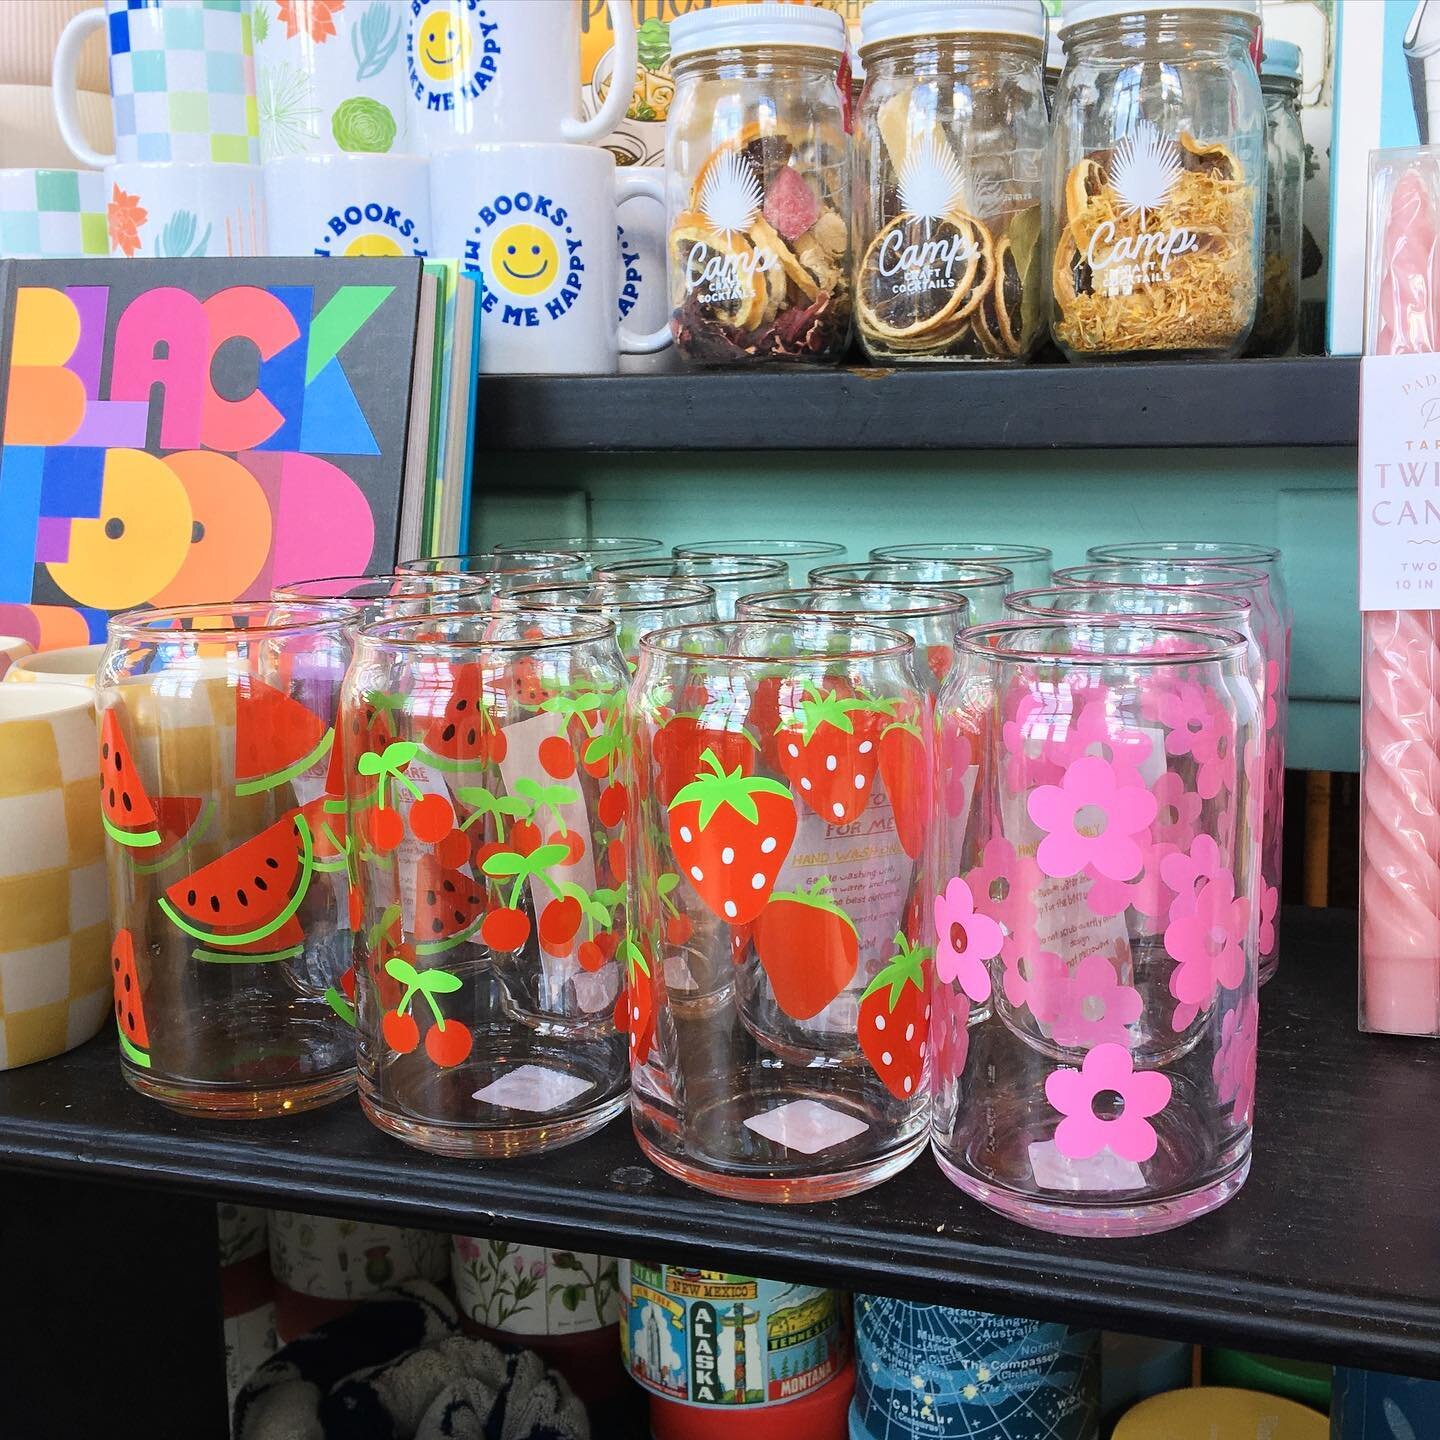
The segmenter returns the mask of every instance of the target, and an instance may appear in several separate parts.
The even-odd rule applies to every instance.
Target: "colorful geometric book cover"
[[[19,634],[41,649],[104,640],[108,615],[131,608],[265,598],[273,586],[319,576],[364,572],[395,563],[421,273],[419,260],[273,259],[0,261],[0,634]]]

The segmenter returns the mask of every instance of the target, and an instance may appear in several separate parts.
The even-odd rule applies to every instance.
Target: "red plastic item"
[[[652,1440],[733,1440],[740,1434],[747,1440],[847,1440],[848,1414],[856,1380],[853,1359],[827,1383],[792,1401],[764,1406],[694,1406],[652,1395],[650,1402]]]

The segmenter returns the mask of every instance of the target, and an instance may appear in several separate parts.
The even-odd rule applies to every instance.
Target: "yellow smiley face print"
[[[451,80],[458,71],[463,72],[468,69],[471,52],[471,39],[469,31],[462,18],[447,5],[442,4],[434,9],[419,27],[416,37],[417,51],[421,66],[432,79],[442,82]]]
[[[518,295],[533,296],[548,288],[558,274],[559,258],[555,244],[547,234],[535,225],[522,223],[510,226],[499,235],[491,250],[491,275],[496,284]]]
[[[361,235],[348,243],[343,254],[348,257],[395,257],[402,256],[404,252],[398,242],[389,236],[377,234]]]

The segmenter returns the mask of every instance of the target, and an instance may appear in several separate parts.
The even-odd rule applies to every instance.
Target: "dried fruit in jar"
[[[850,280],[847,267],[848,227],[843,215],[843,170],[812,163],[813,144],[801,149],[785,132],[752,122],[708,155],[692,182],[689,208],[674,219],[669,236],[678,303],[671,320],[677,344],[690,359],[706,362],[833,356],[845,345],[850,317]],[[844,151],[837,133],[835,152]]]
[[[1087,157],[1072,168],[1065,183],[1065,213],[1052,261],[1056,337],[1072,351],[1089,354],[1232,349],[1248,331],[1255,312],[1254,190],[1237,158],[1225,145],[1201,142],[1187,132],[1172,140],[1143,120],[1114,149]]]

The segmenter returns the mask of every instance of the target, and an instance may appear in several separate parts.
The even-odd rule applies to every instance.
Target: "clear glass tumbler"
[[[420,1148],[453,1155],[509,1155],[551,1148],[588,1135],[623,1108],[626,1089],[625,1040],[615,1026],[625,935],[626,823],[630,766],[622,719],[626,670],[608,621],[556,612],[499,611],[483,615],[414,617],[369,625],[360,634],[343,697],[344,724],[357,743],[347,751],[349,812],[356,837],[359,1090],[362,1106],[375,1125]]]
[[[1264,810],[1259,977],[1263,986],[1278,968],[1282,903],[1284,786],[1288,715],[1289,629],[1283,608],[1275,602],[1270,575],[1259,567],[1226,565],[1216,560],[1171,559],[1118,561],[1063,568],[1055,573],[1056,584],[1106,587],[1117,585],[1200,588],[1216,590],[1249,600],[1254,633],[1264,655],[1264,688],[1265,744],[1263,758],[1263,787],[1255,780]]]
[[[598,565],[615,560],[642,558],[664,553],[663,542],[654,538],[609,536],[547,538],[496,544],[492,548],[496,554],[522,554],[539,551],[562,551],[580,555],[586,564],[585,575],[577,578],[588,578]]]
[[[694,542],[674,546],[672,554],[681,558],[721,556],[782,561],[788,566],[791,584],[801,579],[806,562],[811,564],[833,562],[847,553],[847,547],[838,543],[816,540],[743,539]]]
[[[343,601],[352,607],[362,623],[427,613],[453,613],[489,609],[497,591],[495,585],[484,577],[453,572],[417,573],[398,573],[376,576],[332,576],[298,582],[271,590],[273,600],[303,603]]]
[[[638,657],[640,638],[653,631],[683,624],[702,623],[716,618],[715,594],[709,585],[699,581],[672,579],[597,579],[586,582],[549,586],[521,587],[502,599],[505,606],[535,609],[551,609],[601,616],[614,622],[620,651],[632,668]]]
[[[1249,1169],[1258,1011],[1256,981],[1260,839],[1244,756],[1261,740],[1264,704],[1253,684],[1243,635],[1165,619],[1098,617],[1071,622],[1012,621],[968,630],[939,706],[977,737],[978,775],[965,825],[943,824],[937,841],[934,1146],[941,1167],[966,1192],[1016,1221],[1060,1233],[1116,1236],[1166,1229],[1213,1209],[1239,1190]]]
[[[895,544],[871,549],[870,558],[882,561],[943,560],[994,565],[1010,571],[1017,588],[1035,588],[1049,583],[1054,553],[1046,547],[1008,542],[958,542],[944,541]]]
[[[115,985],[134,997],[132,1025],[122,1028],[122,1071],[132,1087],[178,1110],[215,1116],[256,1117],[294,1113],[335,1100],[354,1085],[354,1034],[347,1023],[352,943],[341,749],[335,742],[340,685],[350,656],[354,614],[349,606],[255,603],[132,612],[112,618],[98,682],[102,813],[108,838]]]
[[[632,1113],[641,1148],[661,1167],[706,1190],[756,1200],[808,1202],[865,1190],[906,1165],[925,1141],[929,965],[925,864],[931,833],[927,699],[913,672],[913,641],[893,629],[797,619],[679,627],[646,637],[630,694],[636,770],[631,848],[632,942],[628,997],[632,1062]]]
[[[672,556],[609,563],[596,567],[595,578],[625,580],[647,578],[671,578],[700,580],[715,592],[717,619],[734,620],[737,599],[751,593],[784,588],[788,583],[788,567],[783,560],[724,556]]]
[[[938,559],[899,561],[870,561],[853,564],[832,564],[813,569],[808,577],[812,585],[828,588],[858,584],[883,584],[900,587],[946,590],[964,596],[968,603],[971,623],[983,623],[1002,618],[1004,596],[1016,587],[1011,571],[1000,566]]]
[[[406,560],[397,566],[397,572],[424,574],[459,573],[489,580],[498,593],[505,593],[521,585],[561,583],[586,579],[590,570],[588,560],[572,551],[550,550],[512,550],[501,553],[490,551]]]

